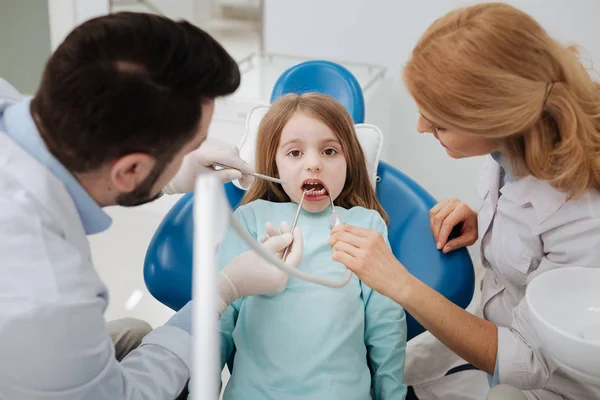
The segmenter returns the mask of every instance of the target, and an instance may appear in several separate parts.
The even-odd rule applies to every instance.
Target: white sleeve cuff
[[[172,326],[161,326],[150,332],[143,340],[141,346],[148,344],[158,345],[170,351],[180,358],[190,370],[191,366],[193,337],[188,333],[182,329]]]

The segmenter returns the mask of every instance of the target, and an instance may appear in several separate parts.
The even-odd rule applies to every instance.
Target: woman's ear
[[[113,185],[119,192],[128,193],[132,191],[149,176],[156,162],[152,156],[142,153],[132,153],[124,156],[115,161],[111,168],[110,175],[111,181]]]

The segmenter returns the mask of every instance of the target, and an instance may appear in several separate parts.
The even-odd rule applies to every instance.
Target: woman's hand
[[[439,203],[430,210],[430,226],[435,240],[437,244],[437,248],[441,250],[445,253],[467,246],[474,244],[478,238],[477,213],[464,203],[456,199],[449,199]],[[460,224],[460,236],[449,241],[448,240],[453,228]]]
[[[409,273],[406,269],[396,258],[380,233],[348,225],[337,225],[332,230],[329,243],[333,248],[333,259],[345,265],[357,275],[367,286],[398,303],[427,330],[453,351],[473,365],[489,374],[494,374],[498,339],[497,326],[464,310]]]
[[[408,283],[412,277],[406,269],[395,257],[382,235],[378,232],[349,225],[338,225],[333,228],[328,242],[333,250],[333,260],[342,263],[356,274],[370,288],[388,297],[395,299],[401,299],[403,294],[408,291]]]

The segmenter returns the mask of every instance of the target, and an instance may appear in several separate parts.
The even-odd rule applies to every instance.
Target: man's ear
[[[152,156],[144,153],[133,153],[122,157],[113,163],[110,174],[112,183],[116,190],[120,192],[128,193],[134,190],[151,172],[156,162]]]

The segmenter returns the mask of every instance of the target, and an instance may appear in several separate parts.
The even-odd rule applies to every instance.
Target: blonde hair
[[[301,112],[324,123],[332,130],[340,142],[347,166],[346,179],[343,190],[333,203],[347,209],[356,206],[360,206],[377,211],[388,224],[388,217],[378,200],[369,179],[364,154],[355,132],[353,122],[349,114],[341,104],[331,97],[317,93],[307,93],[302,95],[290,94],[283,96],[273,103],[259,125],[255,161],[256,172],[272,176],[278,176],[276,161],[276,155],[280,140],[281,134],[285,126],[295,113]],[[246,204],[255,200],[260,199],[275,202],[289,202],[290,198],[280,185],[264,180],[256,180],[243,198],[242,204]]]
[[[498,3],[487,3],[455,10],[434,22],[419,40],[404,71],[404,81],[417,104],[437,122],[450,129],[490,138],[501,138],[516,175],[531,175],[547,181],[556,189],[577,196],[589,188],[600,189],[600,89],[583,66],[574,47],[562,47],[530,16],[509,5]]]

